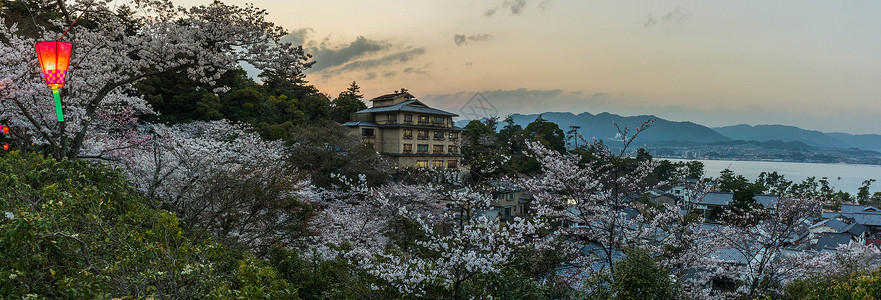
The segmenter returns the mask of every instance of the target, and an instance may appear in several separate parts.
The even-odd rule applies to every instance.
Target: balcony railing
[[[405,120],[404,119],[403,124],[411,124],[414,122],[411,120]]]
[[[412,139],[413,137],[412,133],[411,135],[405,135],[404,134],[403,139]]]
[[[431,123],[427,121],[420,121],[419,120],[418,125],[428,125]]]
[[[417,139],[420,140],[427,140],[430,138],[427,136],[418,136]]]
[[[435,136],[433,139],[436,141],[442,141],[445,139],[441,136]]]
[[[413,153],[412,152],[412,150],[406,150],[406,149],[401,152],[407,154]]]
[[[429,152],[426,150],[418,150],[417,153],[422,154],[426,154]]]
[[[458,137],[449,137],[448,140],[450,141],[454,141],[452,142],[458,141]]]

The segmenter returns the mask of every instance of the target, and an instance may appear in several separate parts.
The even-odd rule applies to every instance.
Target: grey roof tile
[[[358,126],[378,126],[378,124],[374,122],[366,121],[350,121],[343,124],[341,125],[346,126],[351,126],[349,127]]]
[[[852,235],[848,233],[833,233],[829,234],[826,234],[820,237],[817,242],[814,246],[814,249],[819,250],[832,250],[836,249],[840,245],[846,245],[850,243]]]
[[[450,116],[459,116],[456,114],[452,113],[441,110],[428,107],[419,106],[415,105],[409,105],[417,102],[417,100],[410,100],[390,106],[373,107],[356,112],[359,113],[368,113],[391,112],[395,111],[420,113],[431,114],[443,115]]]

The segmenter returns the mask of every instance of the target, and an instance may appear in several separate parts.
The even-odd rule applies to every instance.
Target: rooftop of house
[[[841,245],[848,245],[851,241],[852,235],[848,233],[829,233],[821,236],[820,237],[817,242],[814,246],[814,249],[819,250],[833,250],[837,249]]]
[[[872,206],[842,204],[840,212],[825,212],[822,214],[822,218],[827,219],[851,219],[856,223],[865,226],[881,226],[881,210]]]
[[[408,112],[428,114],[450,116],[454,117],[459,115],[456,114],[437,109],[431,108],[424,104],[418,100],[412,99],[393,105],[373,107],[356,112],[359,113],[376,113],[399,112]]]
[[[881,214],[881,210],[873,206],[854,205],[850,204],[842,204],[840,212],[843,213],[870,213]]]
[[[730,204],[733,200],[733,193],[729,192],[712,192],[707,194],[698,202],[701,204],[711,205],[726,206]],[[761,204],[766,207],[770,207],[774,205],[777,201],[777,197],[773,195],[756,195],[754,198],[757,203]]]
[[[341,125],[346,126],[364,126],[377,127],[378,125],[377,123],[368,121],[350,121],[343,124]]]
[[[400,97],[406,97],[409,99],[415,98],[415,96],[414,96],[407,91],[408,90],[403,88],[399,91],[396,91],[393,93],[382,95],[374,98],[369,101],[374,101],[391,100]]]
[[[733,262],[734,263],[744,265],[748,263],[750,259],[741,252],[736,249],[732,248],[722,248],[717,250],[713,253],[709,255],[723,261]]]
[[[837,232],[841,232],[846,228],[850,225],[849,224],[833,218],[834,219],[827,219],[822,221],[815,224],[810,227],[811,229],[816,228],[823,226],[826,226],[831,228]]]
[[[841,230],[841,232],[845,232],[858,236],[863,235],[866,231],[866,227],[861,224],[857,223],[853,223]]]

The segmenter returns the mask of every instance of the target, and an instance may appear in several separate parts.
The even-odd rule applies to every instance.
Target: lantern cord
[[[59,123],[60,122],[64,122],[64,119],[62,109],[62,105],[58,88],[56,87],[52,87],[53,96],[54,96],[56,111],[56,115]]]
[[[96,0],[92,0],[89,4],[81,13],[70,25],[64,32],[57,40],[59,41],[71,30],[73,25],[79,20],[92,5],[95,1]]]

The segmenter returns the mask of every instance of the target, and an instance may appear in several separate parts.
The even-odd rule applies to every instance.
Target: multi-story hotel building
[[[459,169],[462,156],[460,149],[462,128],[454,126],[452,118],[458,115],[429,107],[403,89],[392,94],[382,95],[371,100],[372,107],[354,113],[350,122],[343,124],[353,130],[353,134],[359,135],[367,142],[373,144],[375,149],[382,154],[393,159],[399,167],[435,168],[440,169]]]

